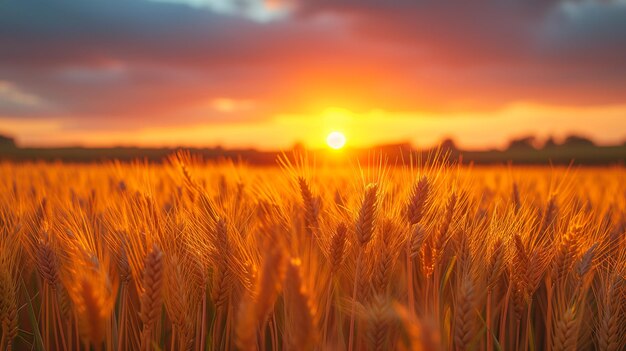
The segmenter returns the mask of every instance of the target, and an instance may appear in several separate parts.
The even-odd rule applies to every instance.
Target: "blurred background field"
[[[483,164],[558,165],[578,164],[583,165],[623,165],[626,160],[626,143],[614,145],[597,145],[592,140],[578,136],[570,136],[559,142],[550,139],[542,141],[530,136],[509,141],[508,147],[501,149],[464,150],[456,146],[453,140],[448,139],[431,148],[417,149],[409,143],[382,145],[369,148],[346,148],[342,150],[316,149],[308,151],[319,158],[335,162],[344,159],[358,160],[364,163],[372,154],[384,154],[391,160],[401,162],[411,156],[425,158],[439,150],[449,154],[451,159],[460,160],[464,163]],[[18,147],[10,137],[0,137],[0,160],[21,161],[39,161],[90,162],[109,160],[129,161],[136,160],[146,160],[152,162],[161,162],[170,154],[181,149],[191,152],[207,160],[215,160],[226,159],[244,162],[251,165],[275,165],[277,157],[284,153],[305,151],[304,146],[297,144],[290,149],[278,151],[263,151],[252,149],[228,149],[220,147],[208,148],[170,148],[116,147],[89,148],[85,147]]]

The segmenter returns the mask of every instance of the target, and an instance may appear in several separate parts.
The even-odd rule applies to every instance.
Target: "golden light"
[[[330,133],[327,137],[326,141],[329,147],[336,150],[340,149],[345,145],[346,141],[346,137],[340,132],[335,131]]]

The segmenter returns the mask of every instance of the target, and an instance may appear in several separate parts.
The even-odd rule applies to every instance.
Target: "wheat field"
[[[307,157],[283,157],[277,167],[255,168],[230,162],[208,163],[179,152],[162,164],[116,163],[77,165],[54,163],[0,163],[0,294],[1,350],[523,350],[626,350],[626,172],[625,168],[473,167],[456,165],[439,157],[424,161],[390,162],[379,156],[366,165],[318,166]]]

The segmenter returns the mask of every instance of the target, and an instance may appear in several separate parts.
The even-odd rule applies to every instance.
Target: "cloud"
[[[426,112],[445,114],[494,112],[518,101],[529,101],[546,105],[593,106],[625,103],[626,99],[626,3],[615,1],[588,1],[492,0],[477,2],[458,0],[428,1],[406,0],[280,0],[271,7],[261,0],[230,1],[222,0],[111,0],[107,1],[43,0],[19,0],[0,3],[0,47],[10,49],[0,51],[0,79],[19,91],[47,103],[36,108],[19,107],[0,90],[0,115],[24,118],[64,118],[66,128],[89,130],[115,130],[140,129],[147,124],[164,128],[175,125],[191,126],[207,122],[219,124],[266,120],[280,114],[312,115],[334,105],[361,112],[379,109],[401,113]],[[223,98],[236,104],[214,103]]]
[[[8,115],[25,117],[39,114],[43,111],[50,111],[54,110],[54,106],[37,95],[23,89],[12,82],[0,79],[0,117],[3,114]]]
[[[16,87],[15,85],[10,82],[4,81],[0,81],[0,102],[8,104],[12,104],[24,106],[36,106],[40,104],[41,100],[36,96],[25,92]]]
[[[288,77],[300,67],[302,62],[320,52],[332,52],[342,44],[338,41],[327,42],[316,38],[330,37],[333,28],[287,21],[267,25],[235,16],[224,16],[205,9],[198,9],[178,4],[118,0],[81,2],[62,0],[52,3],[33,0],[7,3],[0,15],[0,46],[13,48],[0,51],[0,76],[17,82],[40,95],[57,102],[65,114],[91,118],[126,119],[130,116],[144,115],[156,121],[165,122],[179,111],[211,98],[227,96],[237,99],[272,99],[271,92],[291,89]],[[256,112],[260,115],[267,114],[270,109],[260,103]],[[47,12],[40,9],[46,6],[51,7]]]

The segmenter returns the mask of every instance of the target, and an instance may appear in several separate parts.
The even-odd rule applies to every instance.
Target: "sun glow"
[[[340,149],[345,146],[346,141],[346,137],[340,132],[335,131],[330,133],[327,137],[326,141],[329,147],[336,150]]]

